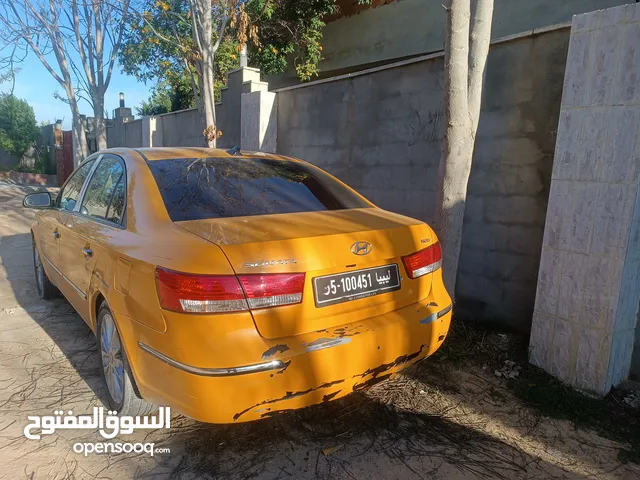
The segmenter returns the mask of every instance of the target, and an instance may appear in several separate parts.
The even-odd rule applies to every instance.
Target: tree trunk
[[[471,7],[471,0],[447,0],[447,31],[445,49],[445,93],[444,104],[446,124],[443,142],[443,151],[440,163],[434,227],[442,245],[444,282],[450,294],[454,296],[461,245],[468,181],[470,173],[480,108],[484,71],[490,38],[492,8],[494,0],[474,0],[473,21],[470,29]]]
[[[209,148],[215,148],[217,139],[217,130],[215,106],[214,86],[213,72],[213,68],[205,65],[203,69],[202,81],[200,89],[202,96],[203,111],[205,128],[205,132],[209,132],[205,139]],[[211,63],[213,63],[213,59],[211,59]]]
[[[65,89],[69,100],[69,105],[72,115],[73,146],[74,160],[74,168],[78,166],[89,155],[86,135],[85,126],[79,111],[79,108],[75,94],[69,82]]]
[[[103,150],[107,148],[106,128],[106,124],[104,116],[104,93],[97,92],[96,94],[92,96],[94,114],[96,146],[98,150]]]
[[[212,39],[213,23],[210,0],[191,0],[192,18],[192,31],[194,44],[198,47],[201,59],[198,70],[199,92],[203,125],[203,135],[209,148],[216,148],[217,130],[215,110],[214,81],[214,56],[219,43],[214,44]],[[224,26],[219,34],[222,35],[224,31]],[[223,25],[227,23],[225,19]]]
[[[88,155],[86,134],[83,122],[79,112],[73,113],[73,123],[72,127],[73,131],[74,147],[74,168],[84,161]]]
[[[470,40],[468,85],[469,112],[471,123],[472,131],[474,139],[476,134],[479,121],[481,102],[486,70],[486,63],[489,50],[491,35],[492,20],[494,5],[494,0],[475,0],[472,8]]]

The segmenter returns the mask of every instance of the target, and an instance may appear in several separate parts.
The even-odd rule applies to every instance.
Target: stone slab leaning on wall
[[[640,298],[640,83],[640,3],[575,16],[573,20],[541,260],[530,344],[530,361],[568,384],[602,396],[629,375],[635,339]]]

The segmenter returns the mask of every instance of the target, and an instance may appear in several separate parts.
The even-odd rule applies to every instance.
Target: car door
[[[82,294],[67,274],[69,267],[65,265],[66,259],[63,253],[64,249],[75,242],[73,230],[73,213],[78,209],[82,192],[86,182],[100,157],[95,157],[87,160],[75,171],[58,194],[55,206],[53,222],[54,226],[52,236],[57,239],[57,257],[55,263],[56,268],[63,278],[58,287],[77,310],[82,314]]]
[[[60,189],[54,203],[54,208],[41,211],[37,217],[37,228],[33,230],[37,236],[38,247],[45,261],[45,267],[49,276],[60,289],[64,290],[65,282],[61,269],[59,254],[59,248],[61,233],[61,213],[75,206],[75,202],[83,185],[88,173],[94,165],[96,158],[86,160],[70,177]]]
[[[59,252],[59,244],[58,211],[53,209],[47,209],[38,213],[35,223],[34,233],[37,246],[48,276],[56,285],[60,284],[62,280],[62,276],[61,272],[58,268],[59,260],[58,256]]]
[[[124,201],[125,170],[123,161],[118,157],[106,154],[102,156],[91,174],[81,195],[80,204],[69,214],[64,224],[66,239],[60,242],[60,257],[63,273],[73,287],[74,305],[84,319],[89,323],[90,315],[88,298],[93,274],[100,256],[109,254],[104,250],[104,245],[113,234],[114,229],[122,228]],[[104,273],[100,273],[98,278],[104,282]]]

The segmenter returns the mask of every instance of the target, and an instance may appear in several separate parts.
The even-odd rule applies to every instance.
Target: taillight
[[[255,309],[300,303],[302,299],[302,295],[304,287],[305,273],[296,273],[294,274],[261,274],[239,275],[238,277],[244,290],[250,308]]]
[[[413,254],[403,257],[402,258],[406,271],[410,278],[414,279],[434,271],[441,267],[442,261],[442,253],[440,243],[438,242],[428,247]]]
[[[305,274],[256,274],[235,276],[201,275],[182,273],[156,267],[156,282],[161,308],[186,313],[218,313],[242,311],[300,303],[304,287]]]
[[[197,313],[209,313],[230,312],[247,310],[247,303],[237,278],[232,276],[195,275],[176,272],[158,267],[156,271],[156,280],[159,298],[162,308],[178,312]]]

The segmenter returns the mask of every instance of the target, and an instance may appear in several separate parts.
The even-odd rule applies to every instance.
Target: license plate
[[[384,266],[313,278],[316,307],[322,307],[393,291],[401,289],[400,280],[397,264],[393,264]]]

